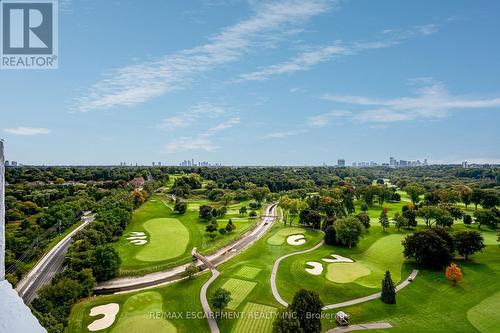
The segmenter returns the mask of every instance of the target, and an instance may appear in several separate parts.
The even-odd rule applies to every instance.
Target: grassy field
[[[267,239],[268,244],[273,245],[282,245],[286,240],[288,236],[298,234],[304,234],[304,229],[296,227],[291,227],[287,228],[283,228],[275,232],[272,236]]]
[[[234,328],[231,332],[238,333],[253,333],[257,332],[262,333],[271,333],[273,320],[272,314],[277,312],[277,308],[265,305],[249,302],[242,308],[242,313],[247,314],[243,317],[238,319]]]
[[[281,306],[274,298],[271,292],[270,283],[270,277],[274,260],[283,255],[291,252],[303,250],[311,247],[322,239],[322,232],[293,227],[295,233],[299,232],[304,234],[307,240],[305,244],[297,246],[290,245],[285,242],[279,246],[269,244],[268,239],[278,232],[286,232],[285,230],[290,228],[276,223],[268,233],[260,240],[234,259],[227,262],[217,268],[221,273],[220,277],[209,287],[208,294],[212,293],[216,288],[221,287],[229,280],[233,279],[244,280],[255,284],[251,291],[240,303],[235,309],[226,309],[225,311],[237,314],[243,313],[243,318],[225,318],[219,320],[219,325],[221,332],[271,332],[273,319],[269,318]]]
[[[202,308],[198,297],[201,286],[208,278],[209,274],[203,274],[195,279],[179,282],[162,287],[124,294],[94,297],[83,300],[77,303],[72,309],[67,330],[68,333],[80,333],[89,332],[87,326],[99,317],[88,316],[93,307],[110,303],[116,303],[120,304],[120,310],[112,326],[106,329],[97,332],[104,333],[115,333],[130,332],[134,333],[151,332],[174,333],[209,332],[206,318],[188,317],[188,313],[202,312]],[[158,312],[162,313],[161,317],[155,317],[152,313]],[[177,315],[182,312],[182,316]]]
[[[220,205],[206,200],[187,200],[188,204],[196,207],[181,215],[173,211],[173,204],[168,196],[163,194],[156,194],[147,202],[134,212],[132,220],[119,241],[114,244],[122,259],[122,264],[120,270],[120,275],[139,275],[157,271],[189,262],[191,258],[191,249],[197,246],[199,253],[208,254],[229,243],[250,228],[259,219],[250,219],[239,214],[239,207],[248,206],[249,202],[234,203],[228,206],[228,212],[224,218],[218,219],[219,227],[225,227],[229,219],[233,220],[236,230],[223,236],[218,234],[215,239],[211,239],[205,232],[207,222],[198,218],[198,207],[203,204]],[[144,232],[147,236],[148,243],[143,245],[136,245],[127,240],[131,232]]]
[[[500,291],[485,299],[478,304],[471,308],[467,313],[467,318],[476,329],[483,333],[493,332],[500,331],[500,317],[498,312],[500,308]]]
[[[244,280],[233,278],[229,278],[221,287],[227,290],[231,293],[231,298],[232,298],[227,307],[229,309],[234,310],[241,304],[256,285],[256,282]]]
[[[140,249],[136,256],[136,259],[148,262],[155,262],[175,258],[183,254],[186,250],[189,240],[189,233],[187,229],[178,219],[168,218],[157,218],[146,221],[143,226],[149,236],[149,241],[147,246],[138,246]]]

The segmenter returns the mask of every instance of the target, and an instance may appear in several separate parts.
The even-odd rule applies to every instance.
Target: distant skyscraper
[[[338,161],[337,166],[341,167],[345,167],[345,159],[338,159]]]
[[[463,162],[462,163],[462,168],[467,169],[468,167],[468,163],[469,162],[465,161]]]
[[[390,166],[395,166],[395,158],[394,157],[390,157],[390,164],[389,162]]]

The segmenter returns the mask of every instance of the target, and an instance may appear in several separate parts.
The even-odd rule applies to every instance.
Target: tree
[[[311,209],[309,208],[305,208],[300,214],[299,219],[299,223],[313,228],[314,229],[320,229],[321,225],[321,216],[319,212]]]
[[[187,278],[188,276],[188,279],[191,279],[195,274],[199,272],[199,267],[197,266],[193,263],[191,263],[185,268],[185,272],[184,273]]]
[[[404,188],[405,192],[409,195],[413,203],[416,204],[420,201],[420,196],[425,193],[425,189],[422,185],[415,183],[413,183],[408,185]]]
[[[225,230],[229,233],[235,230],[236,228],[236,227],[230,218],[225,228]]]
[[[446,269],[445,273],[446,277],[454,286],[463,279],[463,275],[461,270],[459,266],[452,262]]]
[[[185,202],[177,201],[175,205],[174,210],[176,211],[180,214],[184,214],[186,212],[187,208],[187,204]]]
[[[481,204],[484,208],[488,209],[496,207],[500,202],[499,196],[494,192],[490,190],[486,190],[488,191],[484,191],[482,197]]]
[[[219,232],[223,237],[227,232],[228,231],[224,228],[220,228],[219,231]]]
[[[304,333],[300,326],[300,322],[293,313],[287,310],[283,310],[278,313],[276,318],[273,324],[273,328],[272,333]]]
[[[393,218],[393,220],[395,224],[395,226],[398,231],[402,228],[403,228],[407,227],[408,223],[408,219],[407,219],[399,214],[400,213],[396,213]]]
[[[490,227],[491,228],[496,228],[498,223],[500,223],[500,215],[498,210],[492,209],[483,209],[474,212],[474,217],[477,224],[478,222],[478,228],[480,229],[482,225],[486,225]]]
[[[472,190],[470,187],[463,185],[465,186],[461,186],[459,191],[461,200],[464,204],[467,210],[468,205],[471,203],[472,199]]]
[[[211,206],[207,205],[203,205],[199,207],[199,217],[202,219],[206,220],[210,220],[214,217],[212,213],[213,212],[213,208]]]
[[[257,213],[255,211],[251,211],[249,214],[250,219],[251,218],[253,218],[257,217]]]
[[[382,227],[384,232],[387,227],[389,227],[389,219],[387,215],[387,209],[388,208],[384,207],[380,215],[379,219],[379,223],[380,223]]]
[[[295,314],[300,324],[301,332],[308,333],[317,333],[321,332],[322,325],[321,324],[321,316],[323,304],[318,294],[314,291],[300,289],[294,296],[293,300],[288,309]]]
[[[361,214],[357,214],[356,217],[362,223],[366,230],[368,230],[370,227],[370,222],[371,220],[368,214],[364,213],[359,213]]]
[[[228,192],[224,194],[222,198],[222,201],[225,207],[226,206],[233,200],[234,200],[234,195],[231,193]]]
[[[428,227],[432,226],[438,219],[443,218],[444,215],[449,215],[448,212],[441,208],[436,206],[426,206],[419,208],[416,213],[417,216],[422,217],[425,221],[425,222]]]
[[[413,206],[414,205],[409,204],[411,205],[403,206],[402,210],[403,214],[403,217],[407,219],[408,222],[407,225],[408,228],[415,228],[417,225],[418,224],[416,218],[416,212]]]
[[[452,216],[448,213],[442,213],[444,214],[439,214],[436,218],[436,225],[442,227],[447,227],[451,228],[451,227],[453,224],[454,220]]]
[[[231,293],[227,290],[223,288],[219,288],[215,290],[215,292],[209,297],[209,301],[211,305],[211,306],[219,312],[228,305],[228,303],[232,300]]]
[[[463,217],[463,223],[466,225],[471,225],[472,223],[472,216],[468,214],[465,214]]]
[[[335,229],[333,225],[330,225],[326,227],[324,231],[324,240],[326,244],[330,245],[334,245],[337,243],[336,238],[336,233]]]
[[[367,203],[363,201],[364,202],[362,202],[360,207],[361,211],[365,212],[369,210],[369,207]]]
[[[343,202],[344,206],[348,213],[349,214],[351,214],[355,212],[355,207],[352,194],[345,194],[344,197]]]
[[[248,214],[247,213],[247,208],[246,206],[242,206],[239,210],[239,214],[242,215]]]
[[[481,202],[483,197],[483,190],[476,188],[475,187],[472,191],[471,196],[471,201],[475,206],[475,210],[477,210],[478,205],[482,203]]]
[[[270,193],[270,191],[268,187],[257,187],[250,190],[250,193],[252,197],[253,198],[259,203],[263,202]]]
[[[334,225],[336,236],[337,241],[344,245],[347,245],[350,249],[353,245],[356,246],[362,236],[364,229],[363,225],[361,223],[357,218],[353,217],[349,217],[337,220]]]
[[[389,304],[396,304],[396,291],[394,283],[391,277],[390,271],[386,271],[384,278],[382,281],[381,301],[384,303]]]
[[[455,247],[458,253],[464,257],[467,262],[468,256],[480,251],[485,247],[484,239],[480,232],[474,231],[463,231],[455,234],[454,237]]]
[[[415,260],[420,265],[427,268],[438,270],[450,263],[452,258],[452,253],[446,241],[435,233],[433,228],[425,231],[420,231],[406,237],[402,242],[404,249],[403,254],[405,258]]]
[[[95,247],[94,258],[92,268],[95,277],[98,282],[108,280],[115,277],[118,273],[121,262],[118,252],[109,244]]]

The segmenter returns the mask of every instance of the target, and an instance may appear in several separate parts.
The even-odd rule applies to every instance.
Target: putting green
[[[155,319],[148,317],[151,312],[163,312],[163,296],[158,292],[145,292],[133,296],[127,299],[120,312],[121,314],[119,319],[112,331],[114,333],[128,332],[132,333],[151,332],[155,332],[176,333],[177,331],[176,327],[166,319]]]
[[[145,245],[136,255],[136,259],[147,262],[152,262],[165,260],[177,257],[184,253],[189,242],[189,233],[185,226],[178,220],[173,218],[157,218],[146,221],[143,225],[144,229],[148,232],[150,236],[149,243]]]
[[[248,295],[256,285],[258,283],[239,279],[231,278],[221,287],[230,292],[232,300],[229,303],[227,307],[228,309],[235,310]]]
[[[469,309],[467,313],[467,318],[472,325],[478,330],[483,333],[500,332],[500,317],[499,313],[500,305],[500,292],[498,292],[485,299],[475,306]]]
[[[234,274],[235,276],[244,277],[242,278],[252,279],[256,277],[257,275],[261,270],[261,269],[249,266],[244,266]]]
[[[293,227],[286,227],[282,229],[281,229],[273,234],[272,236],[267,239],[267,243],[273,245],[282,245],[285,241],[288,236],[298,234],[304,234],[305,230],[301,228]]]
[[[272,331],[273,315],[277,309],[273,307],[255,303],[247,302],[242,311],[245,314],[238,321],[231,332],[236,333],[252,333],[256,332],[263,333],[271,333]]]
[[[362,264],[358,262],[353,263],[333,263],[328,265],[327,269],[326,278],[332,282],[341,283],[350,283],[356,280],[361,277],[369,275],[372,271]]]
[[[386,270],[390,271],[394,283],[401,281],[401,270],[404,259],[402,255],[402,250],[401,240],[405,236],[394,234],[382,238],[378,240],[364,252],[359,255],[351,255],[355,259],[355,263],[333,263],[328,265],[326,276],[328,280],[338,283],[349,283],[353,282],[369,288],[379,288]]]

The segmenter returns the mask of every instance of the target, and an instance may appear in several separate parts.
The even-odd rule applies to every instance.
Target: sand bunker
[[[353,260],[350,259],[345,257],[339,256],[341,255],[332,254],[331,257],[335,258],[333,259],[327,258],[323,258],[322,261],[329,263],[342,263],[340,262],[347,263],[353,263]]]
[[[130,236],[132,237],[127,237],[127,240],[142,239],[147,239],[147,236]]]
[[[149,241],[145,240],[131,240],[130,242],[136,245],[143,245],[147,243]]]
[[[304,269],[310,274],[315,275],[320,275],[323,271],[323,266],[321,263],[312,261],[307,262],[307,264],[313,268],[308,268]]]
[[[115,318],[119,311],[119,304],[115,303],[110,303],[105,305],[97,306],[91,309],[90,316],[104,315],[105,316],[92,322],[87,328],[91,331],[97,331],[105,329],[111,326],[115,322]]]
[[[147,236],[144,232],[130,232],[128,237],[126,239],[135,245],[143,245],[147,243],[148,243]]]
[[[298,246],[296,245],[301,245],[307,242],[306,241],[304,238],[304,235],[292,235],[287,238],[287,243],[291,245]]]

